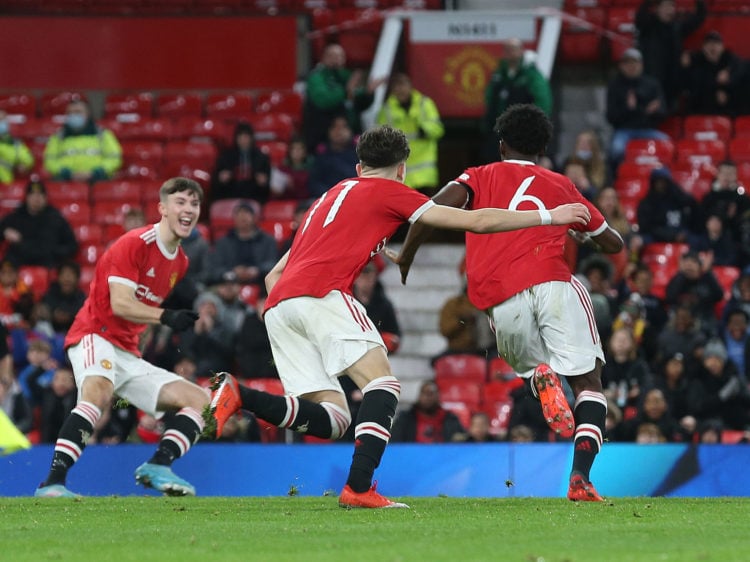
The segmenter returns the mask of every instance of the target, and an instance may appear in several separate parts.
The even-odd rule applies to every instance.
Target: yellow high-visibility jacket
[[[44,152],[44,167],[53,176],[58,177],[65,169],[73,173],[102,169],[108,178],[122,166],[122,149],[114,134],[108,129],[97,128],[97,134],[64,135],[64,128],[50,138]]]
[[[11,183],[14,178],[14,169],[19,167],[24,168],[32,168],[34,159],[28,147],[21,141],[7,135],[0,138],[0,183]]]
[[[438,140],[444,135],[445,130],[435,103],[428,97],[413,89],[410,108],[406,110],[392,94],[386,100],[378,115],[377,124],[387,124],[404,132],[409,140],[411,152],[407,162],[405,184],[415,189],[437,187],[438,177],[437,157],[438,153]]]

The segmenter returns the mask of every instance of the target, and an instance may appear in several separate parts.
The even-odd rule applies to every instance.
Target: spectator
[[[511,428],[508,434],[508,441],[514,443],[528,443],[534,441],[534,431],[529,427],[521,424],[515,426]]]
[[[386,78],[367,81],[363,71],[359,70],[352,71],[346,68],[346,53],[339,44],[329,44],[323,51],[320,63],[311,71],[307,79],[306,98],[303,117],[305,136],[308,149],[312,152],[320,143],[325,141],[325,131],[329,130],[334,119],[343,115],[349,126],[356,133],[361,132],[360,114],[372,105],[375,89],[384,82]]]
[[[466,442],[478,443],[487,442],[494,442],[498,440],[490,433],[490,420],[488,415],[483,412],[476,412],[471,417],[469,426],[467,432]]]
[[[587,200],[592,202],[596,199],[597,191],[588,176],[585,162],[574,157],[566,160],[563,166],[562,174],[570,180]]]
[[[615,254],[607,254],[606,258],[610,261],[613,267],[613,281],[619,284],[627,273],[629,255],[637,254],[642,244],[642,239],[637,235],[635,230],[628,220],[619,200],[619,196],[614,188],[608,186],[599,191],[594,200],[596,206],[611,228],[619,234],[624,242],[626,248]]]
[[[265,306],[266,296],[262,290],[255,306],[251,308],[245,316],[237,339],[235,354],[240,378],[279,378],[273,358],[270,341],[263,314]]]
[[[34,306],[34,297],[29,287],[19,278],[18,269],[13,263],[6,258],[0,264],[0,322],[9,329],[20,326],[24,323],[24,319],[29,317]]]
[[[52,379],[48,387],[40,388],[41,401],[40,443],[55,443],[62,425],[76,404],[77,396],[76,384],[70,367],[62,366],[55,369]]]
[[[314,158],[309,154],[304,140],[300,138],[293,138],[288,145],[286,157],[278,168],[272,168],[270,183],[271,197],[278,199],[294,199],[303,200],[310,198],[309,187],[309,178]]]
[[[127,209],[123,216],[123,228],[126,232],[146,225],[146,219],[144,211],[139,207],[132,207]]]
[[[50,320],[54,332],[64,335],[70,327],[77,313],[83,305],[86,295],[79,287],[80,275],[80,266],[74,262],[66,262],[58,267],[56,279],[50,285],[41,302],[44,308],[44,317]]]
[[[41,405],[42,397],[41,390],[49,386],[54,375],[54,371],[58,365],[57,361],[51,357],[51,353],[52,349],[50,343],[42,339],[37,339],[29,342],[27,348],[26,355],[27,365],[19,370],[18,377],[18,381],[21,389],[26,399],[32,407]]]
[[[66,110],[65,124],[56,134],[50,137],[44,151],[44,167],[48,173],[56,179],[94,182],[109,179],[122,166],[122,149],[116,137],[110,130],[99,127],[92,118],[90,108],[85,100],[76,100],[69,103]]]
[[[714,311],[715,305],[723,299],[723,291],[712,271],[710,257],[706,256],[702,258],[696,252],[688,251],[681,258],[678,272],[671,278],[666,287],[666,296],[665,300],[668,306],[688,305],[700,323],[701,330],[707,335],[713,334],[716,328],[716,317]]]
[[[619,61],[617,74],[607,85],[607,119],[614,129],[610,149],[610,164],[614,171],[622,159],[628,142],[634,139],[651,139],[668,140],[669,136],[656,128],[666,113],[662,88],[656,79],[643,74],[643,59],[639,50],[631,48],[625,51]]]
[[[653,293],[653,274],[648,266],[642,263],[637,263],[633,267],[629,277],[630,284],[624,284],[619,292],[620,297],[622,302],[626,301],[633,292],[638,294],[645,311],[645,318],[647,322],[655,332],[656,334],[660,333],[667,320],[667,313],[663,300]]]
[[[541,409],[537,401],[532,395],[529,389],[525,385],[514,389],[511,393],[511,397],[513,404],[511,410],[511,416],[508,426],[508,430],[509,440],[513,441],[512,437],[516,431],[517,427],[527,428],[521,431],[530,431],[532,436],[530,441],[539,442],[549,442],[554,439],[559,439],[550,430]]]
[[[712,184],[712,190],[701,200],[701,205],[706,215],[716,215],[722,222],[723,230],[731,234],[734,244],[738,245],[741,239],[741,217],[750,211],[750,198],[748,198],[746,189],[738,180],[736,164],[730,160],[718,163],[716,175]],[[740,258],[746,254],[750,257],[750,247],[745,252],[740,247]]]
[[[663,361],[670,357],[680,354],[688,360],[692,360],[694,350],[702,346],[706,339],[701,331],[690,306],[686,305],[678,305],[671,313],[671,318],[658,337],[658,346],[659,352],[656,359],[657,362]]]
[[[497,119],[510,105],[531,103],[537,106],[549,116],[552,111],[552,93],[549,83],[533,62],[525,62],[523,43],[519,38],[511,38],[504,43],[503,57],[498,61],[498,66],[491,76],[485,91],[485,111],[482,123],[486,136],[482,151],[482,160],[486,162],[495,162],[499,159],[497,134],[492,131]]]
[[[732,295],[724,308],[724,312],[721,325],[726,326],[728,319],[728,315],[731,311],[739,309],[744,311],[750,318],[750,271],[744,271],[736,282],[732,290]]]
[[[570,156],[584,163],[586,174],[595,189],[600,191],[607,184],[608,178],[608,172],[605,154],[598,136],[593,130],[585,130],[578,134],[575,141],[573,154]]]
[[[689,407],[700,423],[713,419],[720,420],[726,428],[738,430],[745,429],[750,423],[750,391],[740,378],[734,365],[727,361],[727,350],[719,339],[712,339],[704,346],[702,361],[697,373],[691,382],[689,393]]]
[[[448,298],[441,307],[439,319],[439,331],[446,341],[446,349],[439,355],[432,360],[433,364],[440,357],[453,354],[484,354],[480,340],[479,328],[482,321],[487,323],[487,317],[473,305],[469,299],[465,281],[461,293]]]
[[[687,434],[692,434],[696,428],[696,419],[690,414],[688,397],[689,389],[689,380],[687,372],[686,358],[682,353],[677,353],[663,361],[661,368],[654,378],[654,386],[661,390],[667,402],[669,410]]]
[[[647,318],[645,304],[639,293],[631,292],[625,300],[621,303],[619,313],[612,324],[612,330],[615,331],[624,328],[630,330],[637,348],[639,357],[643,358],[649,361],[654,359],[658,350],[656,348],[656,338],[658,334],[649,323]]]
[[[230,270],[224,273],[218,281],[212,288],[213,292],[219,297],[221,303],[224,308],[224,320],[227,327],[235,336],[239,333],[248,311],[248,306],[246,302],[240,298],[242,287],[238,281],[235,272]]]
[[[14,179],[14,172],[24,174],[31,170],[34,163],[34,159],[28,147],[20,140],[13,137],[10,131],[10,125],[8,120],[6,111],[0,109],[0,184],[10,184]]]
[[[312,197],[317,198],[340,181],[355,175],[355,167],[358,162],[352,131],[345,117],[340,116],[332,118],[328,130],[328,141],[325,145],[320,147],[315,155],[309,181],[309,190]]]
[[[393,424],[391,431],[391,442],[429,443],[430,444],[451,442],[461,440],[465,431],[456,415],[441,406],[439,389],[435,381],[429,380],[422,383],[417,401],[409,410],[399,412]]]
[[[718,216],[711,214],[706,218],[704,234],[694,237],[690,247],[695,253],[711,255],[712,264],[718,266],[736,266],[738,262],[738,252],[733,239],[729,232],[726,231],[721,220]]]
[[[71,227],[59,211],[48,204],[46,188],[43,182],[33,178],[27,185],[25,199],[23,204],[0,220],[0,232],[8,245],[5,258],[18,267],[25,265],[39,265],[50,268],[59,265],[63,260],[74,257],[78,249],[78,245]]]
[[[652,388],[645,393],[642,403],[636,416],[621,423],[614,434],[615,441],[636,442],[639,427],[646,423],[654,424],[668,442],[689,442],[690,437],[679,425],[669,410],[667,402],[662,391],[657,388]]]
[[[17,382],[12,376],[8,378],[0,378],[0,412],[4,413],[21,433],[28,433],[33,427],[33,417],[32,410],[27,401],[20,387]]]
[[[300,225],[301,225],[305,215],[311,206],[310,200],[303,200],[298,203],[295,209],[291,232],[287,239],[282,242],[279,253],[283,256],[291,247]]]
[[[411,152],[407,162],[405,184],[430,196],[434,194],[438,185],[438,141],[446,133],[437,108],[432,99],[413,88],[411,80],[406,74],[398,73],[392,77],[390,93],[379,113],[377,120],[378,124],[387,124],[404,132],[409,137]]]
[[[610,338],[608,352],[606,357],[607,361],[602,370],[602,380],[605,396],[615,401],[618,407],[623,409],[627,418],[627,409],[636,410],[642,392],[651,385],[651,374],[645,361],[639,356],[638,347],[632,332],[628,327],[622,327],[614,330]]]
[[[611,263],[601,254],[593,254],[581,262],[578,277],[589,294],[595,320],[602,340],[609,339],[613,319],[616,309],[616,293],[612,285],[612,279],[613,269]]]
[[[743,384],[747,386],[750,382],[750,333],[748,332],[749,318],[748,314],[742,309],[734,309],[728,313],[726,327],[723,332],[723,341],[727,350],[727,357],[735,366]]]
[[[226,321],[224,305],[216,294],[210,291],[205,291],[198,296],[194,305],[194,309],[200,316],[192,327],[180,335],[180,348],[190,350],[196,361],[196,377],[209,377],[215,372],[228,371],[232,370],[234,365],[234,352],[237,335],[237,331],[233,331]]]
[[[695,239],[695,235],[701,231],[698,205],[695,199],[681,188],[673,179],[667,168],[656,168],[651,172],[649,188],[645,197],[639,202],[637,210],[639,230],[640,235],[645,244],[656,242],[672,242],[687,243]]]
[[[218,156],[212,181],[211,193],[214,200],[233,198],[243,198],[255,200],[262,204],[269,200],[271,166],[269,158],[255,144],[255,133],[253,128],[249,123],[241,122],[236,125],[233,145],[221,151]]]
[[[679,82],[680,62],[685,38],[700,27],[707,15],[705,0],[696,0],[694,12],[678,16],[676,9],[675,0],[644,0],[637,11],[635,18],[635,25],[638,36],[638,45],[643,54],[645,73],[658,80],[665,94],[666,108],[668,112],[674,109],[680,90]]]
[[[714,30],[705,35],[701,50],[684,54],[681,61],[684,87],[686,91],[686,112],[690,114],[734,115],[739,107],[738,88],[742,72],[742,61],[733,53],[725,48],[721,35]]]
[[[258,228],[255,208],[250,202],[242,201],[235,206],[233,214],[234,220],[234,228],[223,237],[216,241],[213,251],[209,258],[209,271],[219,272],[234,271],[240,284],[260,284],[265,276],[272,268],[278,259],[278,251],[275,239],[270,235]]]

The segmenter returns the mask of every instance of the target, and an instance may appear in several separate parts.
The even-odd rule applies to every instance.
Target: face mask
[[[3,120],[4,121],[0,121],[0,136],[3,135],[7,134],[9,131],[9,126],[7,121]]]
[[[86,123],[87,119],[85,115],[79,114],[71,114],[66,116],[66,122],[71,128],[76,129],[82,129]]]
[[[591,159],[592,155],[592,151],[588,150],[579,150],[576,152],[576,156],[581,159],[586,160],[587,160]]]

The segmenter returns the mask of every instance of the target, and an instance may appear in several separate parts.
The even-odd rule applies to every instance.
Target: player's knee
[[[344,408],[330,402],[322,402],[321,406],[325,409],[329,416],[331,421],[331,439],[334,440],[338,439],[344,435],[351,423],[351,414],[348,408]]]
[[[114,388],[112,382],[107,378],[99,376],[89,376],[84,379],[81,391],[81,401],[89,402],[95,405],[102,411],[108,408],[114,393]]]

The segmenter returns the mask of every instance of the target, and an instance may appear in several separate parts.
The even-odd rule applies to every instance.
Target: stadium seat
[[[250,388],[272,394],[281,396],[285,395],[283,385],[279,379],[268,378],[253,379],[241,380],[240,383]],[[283,430],[258,418],[262,442],[267,443],[278,442],[283,435]]]
[[[117,119],[101,120],[102,125],[108,124],[109,126],[120,141],[144,141],[165,142],[172,138],[172,124],[171,120],[163,118],[139,118],[125,120]]]
[[[619,61],[623,53],[626,49],[634,46],[635,42],[635,30],[634,19],[637,6],[618,6],[610,6],[607,12],[607,29],[618,36],[618,40],[610,39],[610,59],[613,61]]]
[[[671,140],[657,140],[635,139],[628,142],[625,152],[625,160],[639,164],[656,164],[654,163],[669,164],[673,160],[675,148]]]
[[[45,266],[20,266],[18,272],[19,279],[30,288],[35,300],[38,301],[43,297],[49,287],[50,279],[50,272]]]
[[[125,213],[130,209],[140,204],[133,204],[115,200],[104,200],[102,201],[94,201],[92,208],[92,215],[99,224],[113,224],[122,225]]]
[[[623,161],[619,166],[617,170],[617,178],[625,178],[629,179],[634,178],[648,180],[654,167],[660,167],[660,164],[654,160],[649,162],[641,163],[630,161]]]
[[[73,202],[58,206],[58,209],[63,215],[72,227],[74,227],[91,223],[91,210],[88,201],[84,202]]]
[[[161,171],[161,164],[139,162],[141,163],[127,163],[119,170],[113,174],[113,179],[124,180],[137,180],[142,181],[155,180],[161,177],[164,177]]]
[[[100,242],[104,240],[104,231],[101,225],[95,223],[89,224],[79,225],[73,228],[76,239],[82,245],[92,243]]]
[[[711,189],[712,180],[703,177],[698,173],[692,173],[684,171],[673,171],[673,179],[688,193],[694,197],[699,203],[703,198]]]
[[[272,165],[277,167],[281,165],[286,157],[288,152],[288,143],[281,141],[273,141],[269,142],[261,142],[257,143],[258,148],[269,157]]]
[[[246,120],[253,111],[253,99],[251,93],[241,92],[234,92],[223,94],[211,94],[206,97],[206,116],[212,119],[235,120],[245,118]]]
[[[524,385],[524,380],[513,373],[510,377],[503,379],[495,379],[484,385],[483,392],[483,402],[488,403],[511,401],[511,393],[516,389]]]
[[[280,113],[255,114],[250,120],[255,130],[255,138],[257,142],[270,141],[278,141],[289,142],[294,131],[294,123],[291,115]]]
[[[203,113],[203,102],[200,94],[196,93],[180,93],[176,94],[163,94],[159,96],[156,105],[156,114],[161,117],[170,117],[174,118],[186,116],[202,117]]]
[[[86,294],[88,294],[90,286],[94,278],[95,266],[81,266],[81,275],[79,281],[79,288]]]
[[[139,141],[121,141],[123,160],[125,165],[135,164],[158,165],[162,163],[164,155],[164,146],[162,142],[148,141]]]
[[[601,36],[595,29],[604,25],[605,21],[605,12],[601,7],[588,7],[573,7],[566,11],[570,16],[578,19],[574,21],[564,21],[558,49],[560,61],[566,63],[589,63],[601,60]]]
[[[101,243],[92,243],[88,244],[82,244],[80,245],[76,261],[81,265],[90,265],[95,266],[106,249],[105,245]]]
[[[434,363],[435,379],[439,381],[444,378],[458,378],[468,381],[473,381],[478,383],[482,383],[487,380],[487,362],[485,358],[481,356],[470,354],[457,354],[455,355],[446,355],[438,358]]]
[[[48,117],[64,115],[68,104],[73,101],[86,100],[86,96],[79,92],[63,91],[65,92],[45,92],[40,98],[40,111],[42,117]]]
[[[253,284],[246,284],[241,287],[239,298],[247,305],[255,307],[257,304],[258,299],[260,295],[260,286]]]
[[[690,115],[685,117],[683,122],[684,138],[700,140],[720,140],[726,142],[730,139],[732,132],[732,122],[729,117],[713,115]]]
[[[261,219],[258,223],[259,228],[265,232],[273,236],[279,246],[281,246],[290,236],[295,226],[294,222],[290,220]]]
[[[435,379],[440,392],[441,403],[450,402],[461,402],[467,405],[471,410],[477,410],[481,402],[481,394],[483,383],[477,382],[461,377],[444,377]]]
[[[0,202],[5,201],[19,203],[24,200],[26,191],[26,180],[18,180],[8,184],[4,184],[0,183]],[[14,208],[17,205],[13,205]]]
[[[182,177],[194,180],[199,183],[206,193],[210,188],[212,166],[205,166],[191,162],[186,162],[176,161],[174,162],[168,162],[163,166],[162,171],[164,177]]]
[[[140,92],[136,93],[114,94],[108,94],[105,99],[104,106],[104,117],[115,117],[119,115],[137,115],[141,117],[152,117],[154,112],[154,104],[153,95],[149,92]]]
[[[717,280],[724,290],[724,300],[727,301],[732,295],[732,289],[735,283],[740,276],[741,271],[738,267],[728,266],[713,266],[712,270]]]
[[[56,207],[62,204],[78,202],[82,201],[88,203],[90,195],[90,187],[88,183],[71,181],[71,182],[48,181],[46,185],[48,200],[50,204]]]
[[[18,137],[27,142],[37,142],[41,144],[45,144],[50,136],[56,133],[61,127],[60,123],[48,117],[41,118],[31,118],[27,119],[22,122],[14,123],[11,127],[13,134]]]
[[[614,187],[619,197],[625,199],[639,201],[645,197],[649,189],[649,179],[631,178],[617,178],[614,183]]]
[[[736,162],[746,162],[750,161],[750,136],[746,137],[740,137],[730,140],[729,145],[729,158]]]
[[[668,134],[673,140],[682,138],[683,134],[683,118],[678,115],[672,115],[663,120],[658,127],[659,130]]]
[[[115,201],[129,204],[130,206],[137,207],[141,205],[142,196],[141,191],[141,183],[136,181],[107,181],[95,183],[92,188],[92,195],[91,199],[94,204],[103,201]]]
[[[734,138],[750,138],[750,115],[736,117],[734,121]]]
[[[261,217],[261,205],[255,201],[247,199],[223,199],[212,203],[209,212],[209,224],[211,228],[212,238],[214,241],[221,237],[234,226],[233,213],[235,206],[241,201],[249,201],[256,209],[256,216]]]
[[[35,97],[31,94],[25,93],[8,93],[4,94],[0,94],[0,110],[4,110],[9,116],[23,116],[28,119],[36,117],[37,106]]]
[[[478,405],[468,404],[464,402],[448,400],[450,401],[441,401],[441,404],[444,409],[456,415],[462,427],[466,429],[469,427],[471,420],[472,413],[477,409]]]
[[[114,241],[125,233],[125,230],[123,224],[116,223],[118,224],[106,224],[102,225],[103,237],[103,241],[108,244]]]
[[[171,133],[174,140],[201,142],[209,141],[224,144],[230,144],[232,140],[233,126],[223,120],[214,118],[206,118],[191,116],[184,116],[173,120]]]
[[[638,203],[641,201],[638,199],[627,198],[620,195],[619,196],[620,205],[624,212],[627,220],[631,225],[637,225],[637,211]]]
[[[654,242],[645,245],[641,252],[641,260],[645,263],[673,264],[676,268],[682,255],[689,250],[689,245],[685,243]]]
[[[505,401],[489,402],[485,402],[483,410],[488,416],[490,420],[490,433],[504,439],[507,433],[512,413],[513,405],[513,401],[507,400]]]
[[[488,366],[489,380],[504,380],[511,377],[515,377],[516,374],[512,366],[508,364],[504,358],[500,357],[495,357],[489,360]]]
[[[165,163],[170,164],[178,163],[182,165],[188,165],[209,170],[212,170],[216,162],[217,152],[216,146],[210,142],[172,141],[165,145],[164,157]]]
[[[297,92],[293,90],[274,90],[276,91],[262,93],[258,95],[256,102],[255,111],[260,114],[267,113],[286,113],[293,117],[298,117],[294,120],[298,122],[301,117],[303,100],[301,95]]]
[[[270,200],[262,207],[262,218],[266,220],[290,220],[294,219],[295,210],[299,202],[295,200]]]
[[[675,161],[679,163],[688,163],[696,167],[707,164],[715,164],[726,158],[726,145],[723,141],[715,140],[679,139],[675,145],[676,151],[676,157]]]

